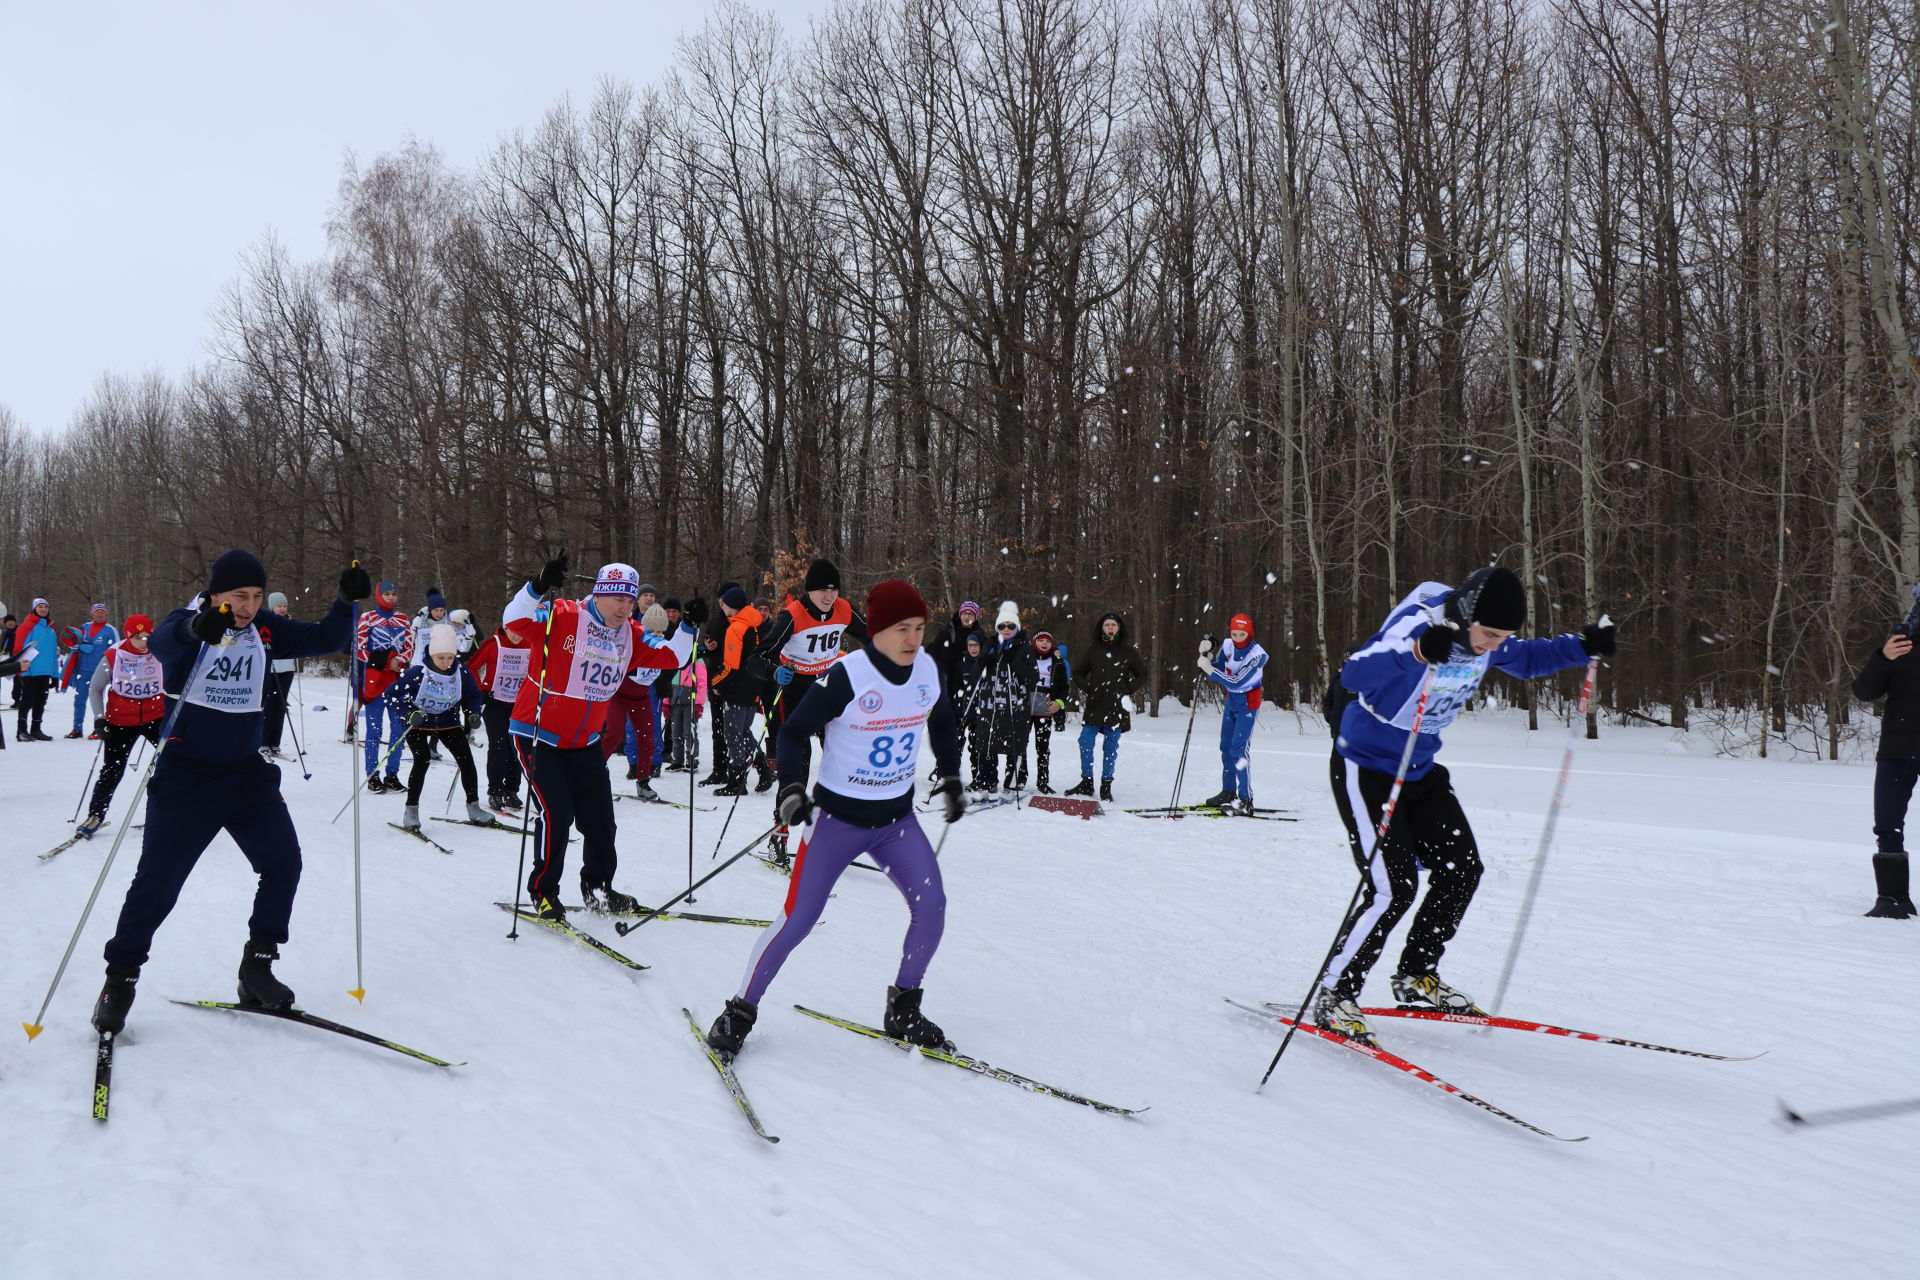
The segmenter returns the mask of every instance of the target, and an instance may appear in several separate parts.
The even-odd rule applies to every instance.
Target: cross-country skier
[[[371,591],[367,573],[356,565],[340,574],[338,598],[319,624],[265,616],[265,568],[254,554],[235,548],[213,561],[205,591],[186,607],[170,613],[157,628],[150,648],[162,664],[164,685],[179,704],[166,740],[158,749],[149,783],[142,853],[112,938],[105,947],[106,981],[94,1009],[93,1026],[102,1033],[121,1032],[156,930],[167,917],[198,858],[220,832],[229,833],[259,878],[238,977],[239,1002],[279,1009],[291,1007],[295,995],[271,971],[285,940],[302,867],[299,840],[279,789],[280,769],[261,756],[268,663],[275,657],[309,657],[348,651],[353,631],[351,602]]]
[[[1147,667],[1126,635],[1124,622],[1117,613],[1102,616],[1094,642],[1072,680],[1081,695],[1083,724],[1078,738],[1082,779],[1067,795],[1094,795],[1093,771],[1095,738],[1102,741],[1102,759],[1099,798],[1112,800],[1112,788],[1121,736],[1131,729],[1129,695],[1146,681]]]
[[[411,618],[412,645],[409,666],[417,667],[424,662],[427,654],[426,644],[428,635],[433,626],[447,620],[449,611],[444,597],[437,587],[430,586],[426,589],[424,606]]]
[[[89,838],[104,824],[110,804],[136,739],[143,737],[157,748],[162,724],[167,713],[160,659],[148,650],[154,624],[149,616],[137,613],[124,619],[125,638],[104,653],[102,678],[91,686],[90,703],[94,717],[94,734],[103,741],[101,770],[90,799],[86,816],[76,828],[74,834]]]
[[[106,604],[97,602],[91,606],[89,621],[83,627],[70,630],[71,649],[62,674],[60,689],[74,692],[71,731],[65,736],[70,739],[81,738],[89,701],[89,692],[94,674],[107,650],[120,641],[120,635],[108,621],[108,610]]]
[[[452,609],[447,616],[456,633],[457,659],[464,664],[469,661],[475,652],[479,642],[478,631],[472,621],[470,611],[466,609]]]
[[[1460,1013],[1481,1013],[1469,997],[1440,980],[1436,967],[1473,897],[1483,869],[1476,842],[1445,767],[1436,761],[1443,731],[1474,694],[1490,667],[1524,680],[1575,667],[1615,652],[1615,627],[1591,622],[1577,634],[1522,641],[1515,634],[1526,622],[1526,596],[1518,576],[1503,567],[1490,566],[1474,571],[1456,589],[1431,581],[1414,589],[1342,667],[1339,681],[1357,696],[1343,714],[1331,761],[1331,785],[1355,861],[1366,878],[1353,914],[1343,926],[1310,1014],[1319,1026],[1376,1046],[1377,1042],[1358,1006],[1363,985],[1389,934],[1417,897],[1419,867],[1429,870],[1428,893],[1409,930],[1391,986],[1396,1002]],[[1402,791],[1377,858],[1375,837],[1429,673],[1431,683]]]
[[[917,590],[906,582],[878,583],[867,596],[868,643],[830,668],[785,722],[779,743],[781,820],[803,831],[784,908],[755,944],[742,986],[710,1028],[707,1043],[730,1060],[756,1021],[759,1001],[787,957],[812,929],[842,872],[863,852],[871,856],[909,903],[910,921],[895,982],[888,991],[884,1029],[891,1035],[926,1047],[949,1047],[945,1034],[921,1012],[922,979],[943,933],[945,900],[938,861],[913,811],[913,789],[922,743],[931,740],[939,775],[931,791],[944,799],[947,822],[959,820],[967,803],[958,776],[960,742],[952,707],[935,660],[922,649],[929,610]],[[820,772],[810,800],[806,789],[813,734],[825,732]]]
[[[373,607],[360,613],[354,653],[361,668],[360,701],[365,713],[365,770],[368,778],[367,791],[397,792],[404,789],[397,776],[399,751],[405,732],[403,715],[384,700],[384,693],[408,667],[415,648],[412,623],[397,610],[398,588],[392,581],[382,580],[375,589]],[[394,746],[382,753],[383,725]]]
[[[1869,658],[1852,683],[1854,696],[1868,702],[1886,698],[1877,751],[1873,806],[1876,847],[1873,860],[1877,897],[1867,917],[1906,919],[1916,915],[1910,895],[1908,858],[1904,846],[1904,827],[1909,801],[1920,774],[1920,655],[1915,652],[1914,636],[1920,635],[1920,586],[1913,588],[1914,606],[1892,635]]]
[[[510,730],[530,787],[534,820],[534,861],[527,887],[537,913],[552,919],[564,916],[560,888],[570,830],[578,826],[583,845],[580,887],[589,908],[619,911],[635,909],[635,899],[611,887],[617,864],[612,795],[600,741],[612,692],[636,667],[672,668],[673,652],[655,638],[644,636],[631,618],[640,579],[633,567],[617,562],[601,566],[588,601],[553,600],[545,625],[535,633],[529,651],[529,667],[514,708]],[[531,623],[541,606],[541,596],[566,581],[567,556],[554,558],[508,605],[502,619],[508,623]]]
[[[1253,801],[1250,774],[1251,737],[1262,700],[1261,684],[1268,654],[1253,638],[1253,622],[1249,615],[1241,613],[1230,618],[1228,640],[1215,651],[1210,638],[1202,640],[1198,664],[1205,677],[1222,686],[1226,696],[1221,728],[1222,791],[1203,803],[1227,812],[1252,813]]]
[[[868,634],[865,621],[842,594],[839,570],[830,562],[816,557],[808,567],[800,597],[790,597],[763,631],[759,653],[776,663],[772,677],[778,702],[767,698],[769,734],[777,744],[779,728],[817,680],[840,656],[843,638],[863,642]],[[773,765],[778,768],[777,745]]]
[[[483,717],[487,739],[488,803],[491,808],[517,812],[523,805],[518,790],[523,775],[509,728],[514,706],[528,669],[531,641],[539,636],[544,620],[544,608],[535,617],[517,622],[504,622],[481,646],[469,666],[479,688],[487,694]]]
[[[388,701],[405,714],[412,765],[406,785],[407,799],[401,827],[419,830],[419,800],[436,742],[444,743],[456,763],[465,797],[469,822],[490,823],[493,816],[478,804],[477,778],[469,737],[480,727],[483,696],[471,672],[457,662],[458,636],[452,624],[441,622],[430,628],[426,636],[427,658],[422,664],[410,667],[387,692]]]
[[[648,802],[663,802],[662,798],[651,787],[655,721],[654,688],[663,675],[663,667],[641,666],[620,682],[609,705],[608,724],[601,740],[604,759],[610,759],[622,749],[631,732],[634,742],[627,779],[635,782],[635,798]],[[656,602],[643,612],[639,623],[643,631],[659,640],[678,662],[677,654],[667,642],[667,612]],[[670,677],[673,669],[665,667],[664,672]]]

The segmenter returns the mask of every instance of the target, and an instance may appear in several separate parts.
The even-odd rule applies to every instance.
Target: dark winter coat
[[[994,637],[983,629],[978,620],[970,626],[963,624],[956,612],[950,621],[926,647],[940,669],[943,680],[950,691],[956,689],[962,663],[968,657],[966,639],[969,634],[978,635],[982,638],[983,648],[992,648]]]
[[[955,675],[949,687],[951,700],[962,723],[971,724],[979,721],[981,713],[980,701],[976,696],[984,662],[984,655],[977,658],[963,652]]]
[[[1888,660],[1879,648],[1874,651],[1853,681],[1853,694],[1866,702],[1886,698],[1876,760],[1920,760],[1920,642],[1899,660]]]
[[[1110,640],[1098,626],[1091,645],[1082,652],[1082,660],[1072,679],[1072,686],[1079,692],[1083,709],[1083,723],[1103,728],[1116,728],[1124,732],[1131,729],[1131,717],[1123,700],[1147,682],[1147,667],[1128,637],[1126,625],[1118,615],[1108,614],[1121,625],[1118,634]]]
[[[994,643],[987,651],[983,659],[982,685],[977,704],[981,720],[988,725],[991,751],[1003,754],[1024,752],[1031,720],[1030,697],[1038,682],[1033,652],[1026,633],[1023,629],[1004,644]]]

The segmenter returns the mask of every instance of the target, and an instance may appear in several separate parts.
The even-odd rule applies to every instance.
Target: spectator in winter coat
[[[717,674],[710,677],[709,691],[723,718],[727,765],[725,782],[716,793],[720,795],[745,795],[745,778],[757,752],[751,727],[765,679],[765,661],[757,656],[766,619],[764,613],[749,602],[744,590],[735,584],[723,592],[718,601],[727,621]],[[760,766],[759,791],[771,788],[774,774],[763,762]]]
[[[0,617],[0,658],[10,658],[12,651],[12,640],[17,628],[18,621],[16,616],[9,612]],[[14,694],[12,702],[17,704],[18,694],[18,679],[17,674],[14,678]]]
[[[965,636],[965,650],[951,686],[950,694],[966,743],[971,780],[983,779],[986,771],[987,747],[979,698],[980,686],[985,660],[985,638],[976,630]]]
[[[50,619],[50,607],[46,599],[36,598],[25,621],[15,629],[10,656],[22,661],[17,710],[16,741],[52,741],[51,737],[41,731],[47,697],[59,670],[59,636]]]
[[[1034,632],[1031,642],[1037,682],[1030,698],[1030,712],[1033,722],[1036,790],[1042,794],[1056,794],[1050,784],[1050,739],[1056,727],[1056,717],[1063,715],[1071,678],[1071,668],[1055,646],[1052,633],[1043,630]]]
[[[60,687],[62,691],[74,690],[73,722],[67,739],[82,738],[82,727],[87,712],[88,696],[93,676],[106,651],[120,640],[119,632],[107,621],[107,606],[103,603],[96,603],[91,606],[89,622],[83,627],[71,630],[68,634],[72,646],[62,674]]]
[[[1023,790],[1026,785],[1026,741],[1032,717],[1031,698],[1038,679],[1033,650],[1021,626],[1018,608],[1013,601],[1004,601],[996,618],[994,640],[986,652],[981,685],[982,714],[986,722],[988,760],[985,778],[974,780],[973,788],[991,794],[1002,782],[999,758],[1006,757],[1004,782],[1009,790]]]
[[[1904,847],[1904,824],[1910,797],[1920,776],[1920,654],[1915,651],[1914,637],[1920,634],[1920,586],[1915,586],[1913,608],[1892,635],[1869,658],[1852,683],[1855,697],[1868,701],[1886,698],[1876,759],[1874,811],[1876,901],[1866,915],[1879,918],[1907,919],[1916,914],[1909,892],[1908,858]]]
[[[949,689],[953,688],[959,665],[966,655],[966,640],[969,635],[979,636],[984,647],[991,647],[991,638],[980,623],[981,609],[976,602],[968,600],[962,602],[950,622],[936,639],[928,644],[927,649],[941,669],[943,678]]]
[[[1122,617],[1111,613],[1101,617],[1095,640],[1071,680],[1081,696],[1083,722],[1079,740],[1082,781],[1068,791],[1069,795],[1093,795],[1094,744],[1097,737],[1102,743],[1102,769],[1099,796],[1110,801],[1121,736],[1132,727],[1128,696],[1146,682],[1147,668],[1127,635]]]

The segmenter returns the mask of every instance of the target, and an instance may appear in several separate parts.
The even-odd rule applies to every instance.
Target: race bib
[[[1421,732],[1437,734],[1450,725],[1471,699],[1483,679],[1487,666],[1487,657],[1477,654],[1468,660],[1444,662],[1434,670],[1425,713],[1421,725]]]
[[[247,713],[261,711],[267,664],[266,648],[255,628],[249,625],[244,631],[229,631],[219,645],[209,647],[182,696],[187,703],[229,713]]]
[[[626,674],[628,626],[624,623],[617,627],[601,627],[583,612],[579,618],[568,694],[595,703],[609,700]]]
[[[115,655],[110,690],[124,699],[141,701],[160,696],[163,691],[162,669],[158,658],[149,652],[144,654],[122,649]]]
[[[781,655],[799,671],[805,674],[817,674],[827,669],[839,658],[845,629],[844,624],[829,624],[810,628],[792,635],[782,647]]]
[[[514,701],[528,673],[530,662],[530,650],[523,648],[512,649],[501,647],[496,650],[495,671],[492,687],[492,696],[497,700],[510,703]]]
[[[430,666],[423,676],[414,700],[415,707],[432,715],[440,715],[450,710],[460,702],[461,683],[458,669],[447,673],[436,672]]]

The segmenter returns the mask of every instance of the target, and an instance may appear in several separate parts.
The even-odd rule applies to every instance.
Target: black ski
[[[250,1013],[303,1024],[387,1049],[437,1066],[450,1068],[467,1064],[446,1061],[376,1035],[325,1019],[296,1008],[284,1009],[271,1009],[261,1006],[212,1001],[190,1001],[174,1000],[173,1003],[194,1007]]]
[[[642,804],[673,807],[684,810],[690,809],[701,812],[714,812],[716,807],[692,805],[663,797],[653,800],[644,800],[636,796],[616,793],[613,798],[617,801],[631,801]]]
[[[455,825],[465,825],[482,829],[493,829],[517,835],[526,834],[525,828],[497,820],[482,822],[429,815],[429,819]]]
[[[98,1122],[109,1119],[110,1082],[113,1055],[114,1033],[101,1031],[98,1036],[92,1100],[92,1115]]]
[[[772,921],[757,919],[675,911],[663,911],[642,907],[638,907],[630,911],[618,911],[592,907],[579,907],[569,906],[565,908],[568,912],[587,911],[598,915],[634,918],[649,918],[656,917],[701,922],[763,928],[770,926]],[[623,934],[635,926],[617,926]]]
[[[424,835],[418,828],[410,828],[394,823],[387,823],[391,828],[409,835],[435,848],[443,854],[452,855],[454,851]]]
[[[496,906],[522,920],[542,926],[553,932],[572,939],[584,946],[602,954],[627,968],[638,971],[649,969],[648,965],[635,961],[595,938],[579,930],[566,920],[552,920],[541,916],[530,910],[516,910],[512,903],[496,902]]]
[[[1170,808],[1163,806],[1141,809],[1127,809],[1122,812],[1149,819],[1169,819],[1176,820],[1188,817],[1216,819],[1230,819],[1239,818],[1259,820],[1298,822],[1298,818],[1280,816],[1283,811],[1257,809],[1250,813],[1232,812],[1208,805],[1191,805]]]
[[[916,1045],[888,1034],[884,1031],[795,1004],[797,1010],[812,1017],[871,1038],[887,1042],[906,1050],[917,1050],[924,1056],[952,1064],[974,1073],[1015,1085],[1022,1089],[1086,1106],[1109,1114],[1135,1115],[1149,1108],[1129,1109],[1101,1102],[1057,1088],[991,1065],[970,1056],[945,1050]]]
[[[707,1043],[706,1034],[689,1010],[683,1007],[682,1011],[695,1037],[699,1042],[708,1060],[715,1068],[740,1111],[758,1136],[768,1142],[777,1144],[781,1139],[766,1132],[737,1078],[729,1061],[724,1058]]]
[[[1486,1101],[1468,1093],[1400,1056],[1305,1021],[1299,1022],[1275,1010],[1259,1008],[1223,997],[1233,1007],[1279,1023],[1354,1051],[1433,1086],[1441,1091],[1533,1133],[1561,1142],[1585,1142],[1586,1137],[1564,1137],[1521,1119]]]

